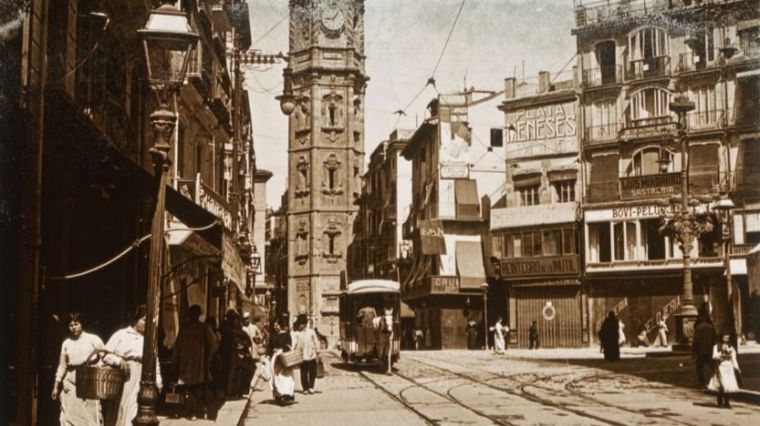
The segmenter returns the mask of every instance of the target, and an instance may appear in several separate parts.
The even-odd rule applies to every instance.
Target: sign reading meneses
[[[567,102],[557,104],[524,109],[519,109],[507,112],[507,123],[514,126],[514,131],[507,132],[508,143],[530,143],[516,152],[516,157],[523,157],[538,156],[559,153],[573,152],[577,150],[577,133],[576,106],[574,102]]]

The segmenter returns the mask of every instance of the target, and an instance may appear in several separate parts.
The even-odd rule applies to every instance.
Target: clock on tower
[[[287,210],[289,241],[288,284],[288,310],[291,315],[306,314],[332,344],[337,343],[340,282],[341,272],[345,271],[347,248],[352,239],[352,225],[358,207],[353,203],[360,192],[360,177],[363,173],[364,141],[364,97],[366,82],[364,49],[364,0],[290,0],[289,80],[296,104],[289,118],[289,134],[288,203]]]

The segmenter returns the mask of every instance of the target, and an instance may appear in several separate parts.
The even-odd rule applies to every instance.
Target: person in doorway
[[[739,391],[739,388],[736,374],[741,372],[737,360],[735,348],[730,344],[731,336],[727,333],[723,333],[721,341],[713,347],[713,359],[717,364],[715,371],[708,385],[708,389],[718,393],[717,398],[717,403],[718,407],[731,408],[729,401],[729,395]]]
[[[703,304],[697,317],[692,346],[692,355],[695,360],[698,387],[704,389],[707,383],[707,378],[712,376],[713,352],[713,348],[717,342],[717,333],[710,317],[706,304]],[[709,370],[709,374],[705,374],[705,369]]]
[[[188,393],[186,405],[187,412],[186,417],[192,420],[205,417],[205,406],[207,382],[209,378],[209,365],[213,354],[216,350],[216,339],[210,327],[199,320],[203,309],[198,305],[194,305],[189,308],[189,321],[180,328],[172,354],[172,364],[177,368],[178,376],[178,384],[186,386]]]
[[[602,324],[598,335],[605,360],[612,361],[616,361],[620,359],[619,334],[619,324],[614,312],[610,311],[607,317]]]
[[[80,312],[73,312],[68,315],[68,323],[69,337],[65,339],[62,345],[52,393],[52,400],[60,400],[61,407],[59,419],[62,426],[96,425],[101,424],[101,409],[99,400],[82,399],[76,396],[76,367],[87,363],[90,357],[105,348],[103,341],[96,335],[83,331]]]
[[[140,383],[142,368],[142,358],[144,335],[146,325],[147,309],[145,305],[140,305],[136,307],[130,326],[115,332],[107,342],[106,350],[110,353],[103,358],[106,364],[120,367],[128,372],[128,377],[123,386],[121,398],[109,401],[104,424],[108,426],[131,426],[133,420],[137,413],[138,404],[137,399]],[[160,391],[162,387],[162,380],[159,365],[156,361],[156,384]]]
[[[505,349],[504,328],[502,324],[502,319],[503,318],[499,317],[496,322],[493,328],[494,338],[494,350],[496,354],[503,354]]]
[[[532,324],[529,329],[529,349],[538,349],[539,347],[539,337],[538,332],[537,321],[533,321]]]
[[[667,339],[668,328],[666,322],[667,317],[663,317],[658,320],[657,325],[657,337],[654,346],[661,347],[668,347],[668,337]]]
[[[302,385],[303,393],[316,394],[315,386],[317,370],[318,356],[318,351],[320,347],[320,343],[317,335],[313,329],[309,327],[306,315],[299,315],[297,321],[300,331],[299,338],[300,340],[299,345],[303,354],[303,361],[300,366],[301,385]]]

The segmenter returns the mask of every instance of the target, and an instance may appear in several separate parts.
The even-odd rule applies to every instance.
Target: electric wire
[[[269,35],[280,25],[289,17],[289,13],[283,16],[280,20],[271,27],[262,35],[252,43],[252,45],[256,45],[264,39]]]
[[[445,53],[447,47],[452,35],[465,4],[466,0],[462,0],[456,16],[451,26],[445,42],[433,71],[431,74],[431,77],[434,77]]]

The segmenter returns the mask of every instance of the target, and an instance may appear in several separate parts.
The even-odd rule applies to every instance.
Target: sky
[[[437,94],[435,89],[425,85],[429,77],[435,77],[437,91],[447,94],[470,86],[478,90],[501,91],[506,77],[525,78],[529,84],[536,84],[539,71],[549,71],[554,75],[564,69],[563,77],[572,70],[576,48],[575,39],[571,34],[574,22],[572,0],[466,0],[445,51],[441,53],[463,0],[366,0],[365,25],[366,72],[370,78],[365,101],[365,151],[367,156],[396,128],[415,129],[423,117],[426,105]],[[246,67],[246,85],[251,97],[257,167],[275,173],[267,186],[267,204],[276,210],[287,182],[287,118],[282,114],[274,97],[282,92],[282,64]],[[253,48],[269,53],[288,52],[288,0],[248,0],[251,16]],[[405,116],[400,117],[392,113],[408,106]]]

